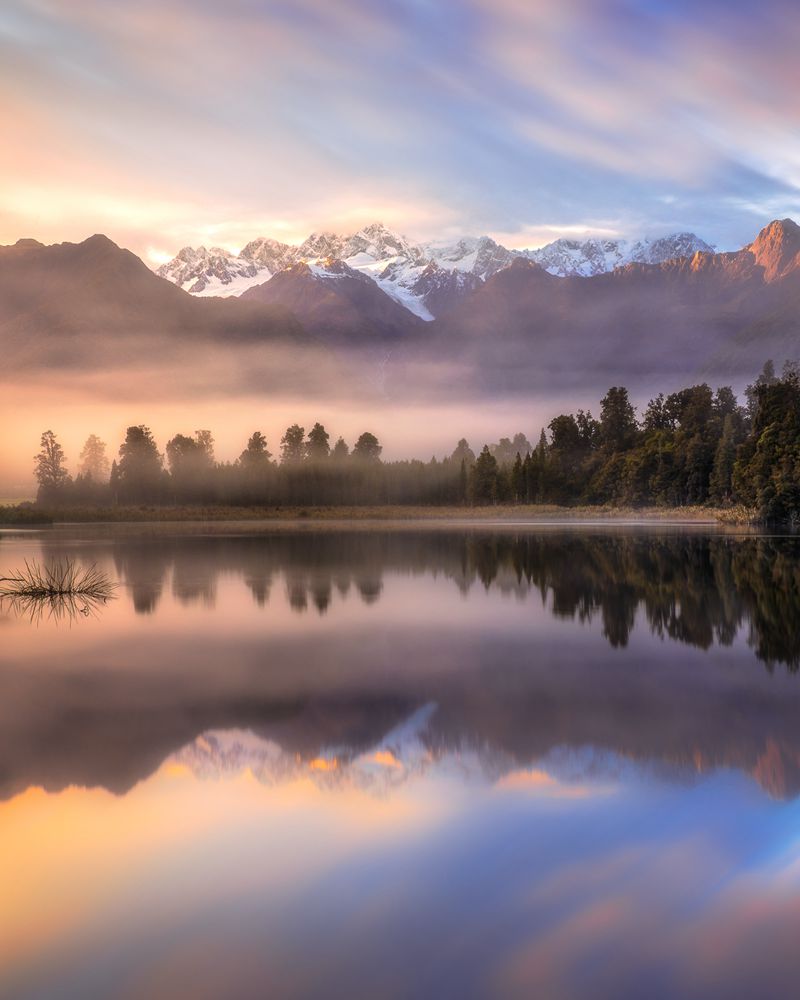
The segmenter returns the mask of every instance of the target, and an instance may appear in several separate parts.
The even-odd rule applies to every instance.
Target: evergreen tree
[[[346,459],[349,455],[349,448],[343,438],[339,436],[332,451],[332,457],[336,460],[341,460]]]
[[[747,386],[745,390],[746,406],[748,420],[752,424],[755,420],[757,413],[759,395],[760,389],[769,387],[773,385],[778,381],[776,376],[774,362],[770,359],[765,362],[761,372],[753,384]]]
[[[531,453],[533,448],[530,442],[524,433],[519,432],[512,438],[512,445],[516,452],[519,452],[520,456],[523,457]]]
[[[533,486],[533,469],[535,465],[535,452],[527,454],[522,464],[523,490],[523,502],[528,504],[532,502],[534,497]]]
[[[247,446],[237,460],[241,478],[241,498],[251,503],[256,502],[265,503],[268,497],[272,471],[271,454],[268,449],[266,437],[259,431],[255,431],[248,440]]]
[[[295,463],[301,461],[305,454],[305,446],[304,441],[305,429],[297,424],[292,424],[286,431],[281,440],[281,460],[282,464]]]
[[[109,490],[112,504],[116,506],[119,500],[119,493],[120,479],[118,465],[116,460],[113,460],[111,466],[109,481]]]
[[[170,474],[175,478],[186,472],[197,460],[200,449],[195,439],[182,434],[177,434],[166,443],[166,456]]]
[[[473,504],[483,504],[496,503],[498,498],[498,464],[497,460],[487,445],[484,446],[471,470],[469,488],[470,499]]]
[[[716,503],[725,503],[730,500],[732,487],[732,477],[736,454],[734,414],[729,412],[725,417],[722,434],[717,445],[710,482],[710,499]]]
[[[467,466],[471,466],[475,461],[475,456],[466,439],[460,439],[450,457],[452,461],[459,462],[464,461]]]
[[[194,502],[207,501],[213,498],[212,473],[214,468],[213,453],[213,439],[209,431],[198,431],[194,438],[179,433],[166,444],[166,455],[171,477],[172,494],[176,502]]]
[[[163,460],[149,428],[145,424],[127,427],[126,437],[119,450],[118,474],[119,478],[119,496],[124,502],[145,503],[157,502],[160,498],[162,491]]]
[[[353,457],[363,461],[374,462],[379,461],[382,448],[376,436],[369,432],[363,432],[356,442],[353,451]]]
[[[195,440],[200,451],[204,455],[208,466],[214,465],[214,441],[213,436],[210,430],[201,430],[195,431]]]
[[[544,503],[548,496],[549,484],[548,468],[549,462],[549,448],[544,428],[542,428],[530,471],[531,482],[530,493],[532,501],[539,504]]]
[[[458,502],[463,504],[468,500],[468,471],[466,458],[462,458],[459,464],[459,475],[458,498]]]
[[[34,473],[38,483],[37,502],[45,504],[58,503],[65,498],[66,491],[71,483],[71,478],[67,472],[64,452],[55,435],[50,429],[42,433],[40,441],[40,451],[34,458]]]
[[[272,456],[268,450],[266,437],[259,431],[255,431],[248,440],[247,446],[239,457],[239,462],[242,468],[246,470],[256,470],[261,469],[268,464]]]
[[[769,383],[765,381],[756,387],[755,417],[751,434],[743,446],[734,467],[733,482],[737,497],[758,510],[760,516],[768,521],[800,523],[800,378],[789,372],[789,377]]]
[[[623,387],[611,387],[601,402],[601,412],[599,424],[599,437],[602,448],[608,455],[627,450],[633,444],[637,431],[637,427],[634,408],[630,402],[627,389]]]
[[[93,434],[87,438],[80,455],[78,471],[81,476],[91,478],[97,484],[107,481],[109,474],[109,463],[106,453],[106,444],[97,435]]]
[[[499,466],[511,466],[513,463],[517,454],[528,454],[532,449],[530,443],[524,434],[520,432],[514,436],[513,440],[505,437],[500,439],[498,443],[490,447],[491,452],[497,460]]]
[[[306,447],[306,455],[309,460],[314,461],[322,461],[328,458],[331,450],[329,443],[330,436],[326,431],[323,425],[317,422],[309,432]]]
[[[674,430],[674,426],[667,411],[665,403],[665,398],[663,393],[659,393],[656,397],[650,400],[646,409],[643,420],[643,430],[647,433],[654,431]]]
[[[579,437],[584,453],[587,453],[597,448],[600,441],[601,430],[600,423],[593,418],[590,411],[578,410],[575,419],[578,429]]]
[[[510,480],[512,499],[517,503],[523,502],[525,498],[526,486],[522,458],[518,451],[512,468]]]

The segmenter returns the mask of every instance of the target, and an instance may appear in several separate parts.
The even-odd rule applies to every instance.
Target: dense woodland
[[[318,422],[308,431],[295,423],[283,433],[278,457],[273,455],[261,430],[253,432],[236,462],[215,461],[213,435],[207,430],[173,436],[162,453],[146,425],[131,426],[111,463],[104,442],[91,434],[81,453],[77,473],[73,480],[62,448],[52,430],[44,432],[35,462],[39,506],[53,508],[74,506],[223,504],[272,507],[286,505],[475,505],[517,503],[595,504],[635,506],[746,505],[767,521],[800,522],[800,365],[787,363],[779,377],[769,361],[739,403],[729,386],[715,390],[705,383],[652,399],[638,419],[625,387],[612,387],[601,401],[598,419],[583,411],[555,416],[533,446],[522,433],[474,452],[464,438],[443,460],[382,462],[382,445],[370,431],[362,434],[351,449],[340,437],[332,447],[328,431]]]

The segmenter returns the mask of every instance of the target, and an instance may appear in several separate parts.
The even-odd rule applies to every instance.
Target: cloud
[[[229,3],[77,0],[67,5],[38,0],[9,0],[0,16],[0,103],[7,126],[0,172],[0,239],[11,241],[24,234],[56,241],[102,230],[138,251],[210,240],[238,246],[257,234],[300,240],[313,228],[364,223],[377,217],[417,237],[433,235],[444,228],[511,233],[563,223],[564,229],[607,218],[626,233],[689,227],[725,247],[740,244],[753,236],[752,214],[742,203],[777,205],[787,215],[800,191],[798,20],[791,4],[771,0],[754,8],[737,3],[655,5],[637,0],[539,0],[466,0],[443,7],[406,0],[384,5],[358,0],[233,0]]]

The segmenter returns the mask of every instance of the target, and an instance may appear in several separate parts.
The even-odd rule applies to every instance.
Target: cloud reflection
[[[201,995],[250,995],[266,983],[282,995],[319,995],[332,980],[350,995],[431,995],[443,980],[461,995],[630,997],[655,994],[721,998],[742,990],[777,997],[793,976],[798,898],[771,859],[786,852],[787,836],[796,823],[796,806],[778,806],[753,798],[742,784],[724,777],[706,779],[698,789],[624,782],[617,796],[555,799],[509,788],[500,796],[487,785],[467,787],[443,763],[379,797],[352,786],[323,786],[293,775],[278,785],[260,782],[245,770],[216,781],[168,764],[121,799],[73,788],[51,797],[35,789],[0,807],[0,856],[16,864],[0,908],[16,915],[0,943],[0,982],[24,1000],[55,988],[64,997],[93,995],[175,997],[202,978]],[[56,830],[60,849],[49,850]]]

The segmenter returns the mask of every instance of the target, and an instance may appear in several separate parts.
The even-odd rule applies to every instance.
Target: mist
[[[596,400],[556,394],[526,399],[453,400],[445,403],[425,402],[411,404],[379,397],[343,399],[310,398],[304,394],[255,394],[227,395],[211,389],[200,397],[191,392],[171,398],[155,393],[151,381],[140,394],[130,389],[130,380],[120,373],[117,377],[120,393],[94,394],[78,384],[54,386],[34,380],[23,386],[3,386],[2,424],[15,430],[3,435],[0,451],[0,496],[34,496],[33,459],[43,430],[54,430],[66,453],[68,466],[72,473],[85,440],[93,432],[107,443],[109,457],[114,458],[128,426],[144,423],[151,428],[161,451],[175,433],[191,434],[201,427],[213,431],[216,457],[218,461],[235,461],[256,428],[265,433],[270,451],[277,455],[280,439],[287,426],[296,422],[308,429],[317,421],[324,424],[334,441],[340,434],[350,445],[366,429],[377,435],[383,447],[383,459],[443,457],[452,452],[459,438],[466,437],[474,449],[522,430],[533,442],[556,413],[595,404]]]

